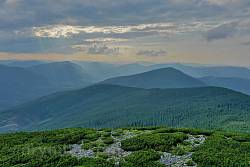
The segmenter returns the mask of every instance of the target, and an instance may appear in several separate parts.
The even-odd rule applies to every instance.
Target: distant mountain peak
[[[128,76],[124,76],[110,79],[104,81],[101,83],[106,83],[125,86],[143,88],[180,88],[199,87],[206,86],[204,83],[199,80],[192,77],[174,68],[170,67],[166,68],[163,68],[137,74],[132,75]]]

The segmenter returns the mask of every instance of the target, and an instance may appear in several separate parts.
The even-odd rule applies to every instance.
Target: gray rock
[[[71,145],[71,150],[67,152],[73,156],[76,156],[78,158],[87,157],[91,158],[95,157],[95,155],[93,151],[94,150],[86,150],[82,149],[81,145],[76,144],[72,144],[74,145]]]
[[[106,148],[104,152],[110,156],[120,157],[124,157],[129,155],[130,153],[131,155],[131,152],[127,152],[122,149],[121,146],[121,142],[117,142],[113,144]]]
[[[188,160],[192,160],[192,152],[190,152],[182,156],[177,156],[170,153],[164,152],[162,156],[161,157],[160,162],[165,165],[171,167],[189,167],[186,164],[186,163]],[[192,147],[197,147],[204,143],[206,139],[203,135],[199,135],[195,137],[196,136],[190,135],[189,135],[187,140],[185,140],[185,141],[190,143]],[[198,165],[196,164],[194,164],[195,167]]]

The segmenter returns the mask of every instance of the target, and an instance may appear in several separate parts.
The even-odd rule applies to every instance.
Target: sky
[[[0,59],[39,60],[79,60],[113,62],[140,62],[163,63],[168,62],[233,65],[250,66],[250,0],[120,0],[53,0],[0,0]]]

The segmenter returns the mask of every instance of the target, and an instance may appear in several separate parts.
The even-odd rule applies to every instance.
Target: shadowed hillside
[[[237,91],[250,95],[250,79],[239,78],[235,78],[217,77],[204,77],[199,79],[208,85],[212,86],[216,86],[221,87],[232,89],[236,91]]]
[[[92,81],[90,76],[84,73],[82,68],[75,64],[68,62],[62,62],[58,63],[41,64],[34,66],[25,68],[21,67],[13,67],[2,65],[0,65],[0,77],[1,75],[0,84],[0,110],[6,109],[14,106],[34,99],[42,96],[50,94],[55,92],[82,88],[91,84]]]
[[[27,69],[35,73],[44,77],[56,86],[61,88],[62,90],[69,89],[75,89],[84,87],[91,84],[92,80],[93,80],[91,76],[84,71],[82,67],[74,63],[70,62],[54,62],[56,63],[52,63],[42,64],[31,67]]]

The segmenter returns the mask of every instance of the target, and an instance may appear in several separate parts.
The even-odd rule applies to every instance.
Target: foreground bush
[[[184,155],[187,153],[194,152],[192,157],[185,162],[190,165],[196,164],[200,167],[250,167],[250,134],[243,134],[224,132],[213,132],[205,133],[206,142],[197,147],[192,147],[188,141],[182,142],[191,134],[204,135],[204,131],[197,131],[186,129],[178,129],[159,127],[161,128],[123,129],[115,130],[111,132],[108,128],[104,131],[100,130],[76,128],[77,129],[68,129],[40,132],[4,134],[0,136],[0,167],[115,167],[115,160],[103,151],[114,142],[110,134],[118,133],[120,137],[125,136],[129,132],[133,135],[139,135],[122,141],[122,148],[133,152],[126,157],[119,157],[120,161],[121,167],[165,167],[159,162],[162,152],[169,152],[178,155]],[[68,153],[71,144],[78,144],[82,144],[84,149],[91,149],[96,154],[94,158],[78,158]]]
[[[127,157],[125,158],[124,162],[121,163],[121,167],[136,167],[134,166],[141,167],[163,167],[165,166],[156,161],[159,160],[161,156],[162,155],[153,150],[147,150],[145,151],[137,151],[133,153]]]
[[[201,167],[217,166],[228,167],[249,167],[250,165],[250,142],[240,142],[235,140],[231,138],[227,138],[226,136],[222,135],[214,135],[210,137],[209,137],[204,144],[197,149],[193,155],[193,160]]]
[[[145,149],[153,149],[159,151],[170,151],[172,147],[178,145],[176,144],[183,142],[186,138],[187,140],[187,135],[183,133],[163,133],[155,134],[156,133],[152,134],[142,135],[135,137],[122,141],[122,147],[124,150],[131,151],[135,151]]]

